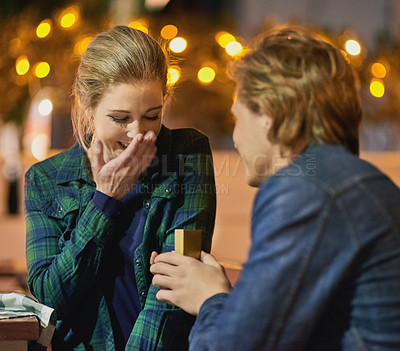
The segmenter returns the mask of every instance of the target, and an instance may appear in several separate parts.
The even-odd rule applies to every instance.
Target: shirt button
[[[141,261],[138,259],[135,260],[135,265],[137,266],[141,266]]]
[[[145,291],[141,291],[140,293],[140,297],[143,298],[145,298],[147,295]]]
[[[149,202],[145,202],[144,207],[147,209],[151,208],[150,207],[150,203]]]

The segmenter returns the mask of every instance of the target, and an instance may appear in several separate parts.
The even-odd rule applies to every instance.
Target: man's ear
[[[262,115],[264,125],[267,133],[269,133],[269,132],[272,127],[273,123],[273,119],[269,116],[265,114]]]

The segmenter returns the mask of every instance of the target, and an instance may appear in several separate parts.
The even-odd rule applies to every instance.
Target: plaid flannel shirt
[[[53,350],[114,350],[114,341],[109,314],[101,287],[102,261],[107,245],[113,238],[113,222],[118,220],[117,216],[102,211],[91,201],[95,190],[95,184],[91,179],[87,159],[81,146],[77,144],[70,149],[33,166],[26,174],[25,187],[26,253],[29,278],[28,282],[32,293],[40,302],[54,308],[59,318],[53,340]],[[170,130],[163,126],[157,141],[158,152],[152,164],[139,179],[144,200],[143,207],[147,214],[143,240],[134,253],[135,273],[142,308],[127,344],[126,350],[178,350],[187,348],[187,337],[194,321],[193,317],[175,307],[159,301],[155,297],[157,290],[151,283],[152,276],[149,270],[149,257],[152,251],[165,252],[174,250],[174,229],[203,229],[202,248],[206,251],[210,250],[215,217],[216,203],[215,184],[211,152],[208,140],[204,135],[192,129]]]

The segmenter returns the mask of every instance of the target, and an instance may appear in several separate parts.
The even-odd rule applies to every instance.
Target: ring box
[[[179,229],[175,229],[175,252],[183,255],[192,257],[198,259],[200,258],[201,250],[201,244],[202,230],[193,230]]]

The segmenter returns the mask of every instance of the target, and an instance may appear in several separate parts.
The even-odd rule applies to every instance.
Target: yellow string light
[[[50,65],[46,62],[40,62],[35,65],[35,73],[36,77],[41,78],[45,78],[50,72]]]
[[[18,58],[15,66],[17,74],[23,76],[21,75],[25,75],[28,72],[30,67],[30,63],[26,55],[23,55],[19,57]]]
[[[210,84],[215,78],[216,74],[214,69],[210,67],[206,66],[204,67],[202,67],[198,72],[198,80],[203,84]]]
[[[52,21],[49,19],[45,19],[47,20],[43,20],[37,27],[36,30],[36,34],[38,38],[44,38],[48,36],[51,31],[52,25]]]

